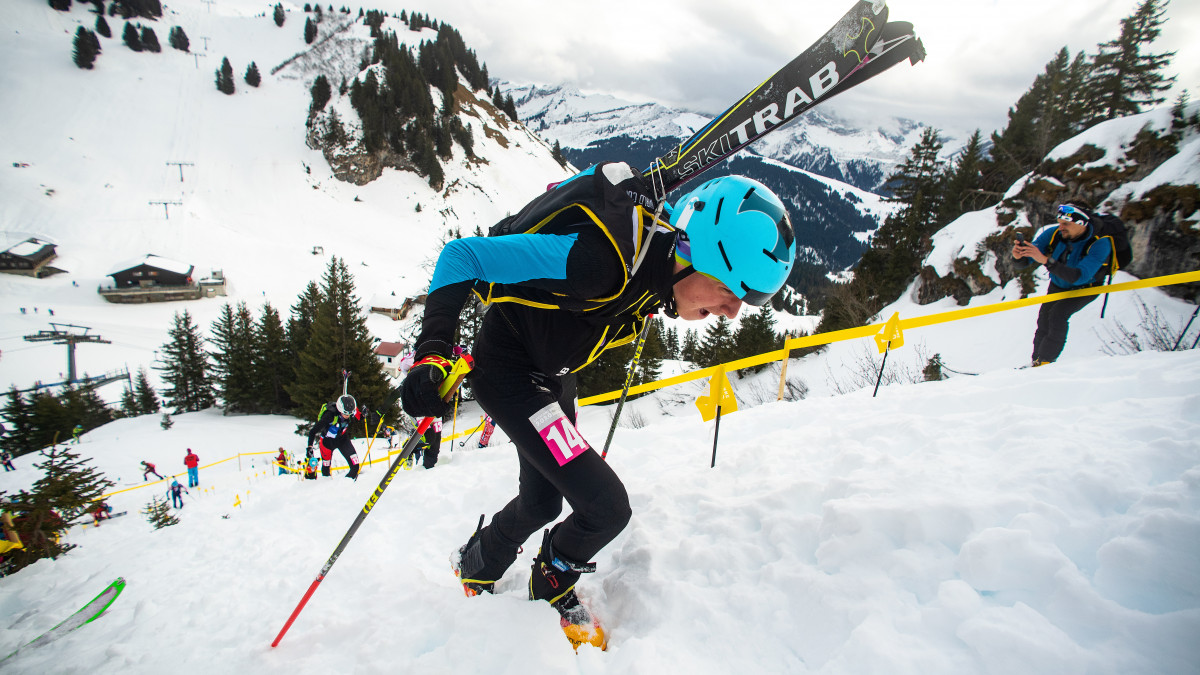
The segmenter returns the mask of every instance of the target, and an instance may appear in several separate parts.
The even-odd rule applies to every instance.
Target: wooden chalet
[[[37,279],[60,271],[51,267],[47,267],[48,263],[56,258],[56,245],[36,238],[30,238],[15,245],[0,253],[0,272],[30,276]]]
[[[107,276],[112,277],[113,285],[99,288],[99,293],[108,301],[118,303],[137,303],[199,299],[206,294],[193,277],[194,266],[152,254],[117,265]]]

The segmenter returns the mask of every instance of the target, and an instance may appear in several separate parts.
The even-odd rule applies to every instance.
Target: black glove
[[[403,410],[414,417],[443,416],[450,410],[450,404],[444,401],[437,390],[452,368],[449,361],[439,355],[431,354],[426,356],[412,366],[401,386],[401,401]]]

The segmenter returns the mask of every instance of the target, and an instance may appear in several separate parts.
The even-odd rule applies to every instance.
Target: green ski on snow
[[[124,590],[126,583],[123,577],[115,580],[107,588],[77,611],[52,628],[28,643],[15,650],[3,659],[0,659],[0,664],[24,650],[41,646],[55,640],[76,629],[99,618],[112,603]]]

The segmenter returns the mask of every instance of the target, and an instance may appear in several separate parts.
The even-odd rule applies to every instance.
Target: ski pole
[[[639,337],[631,365],[617,406],[609,430],[602,453],[602,459],[605,459],[617,426],[621,412],[636,372],[637,366],[641,356],[652,322],[653,315],[648,315]]]
[[[417,431],[412,435],[356,518],[298,604],[279,633],[271,644],[272,648],[277,646],[354,535],[380,498],[416,445],[423,432],[432,424],[434,417],[430,416],[423,419],[419,425]],[[443,399],[447,401],[473,367],[473,360],[468,354],[463,353],[439,388],[439,393]]]
[[[1177,351],[1180,344],[1196,317],[1198,312],[1200,314],[1200,305],[1198,305],[1173,346],[1171,351]]]
[[[485,426],[484,418],[481,418],[480,424],[475,428],[467,438],[459,442],[459,448],[463,447],[468,441]]]

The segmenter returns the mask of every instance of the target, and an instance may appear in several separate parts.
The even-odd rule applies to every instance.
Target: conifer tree
[[[166,498],[154,495],[151,500],[140,512],[146,516],[148,521],[156,530],[173,525],[178,524],[179,518],[170,512],[170,504]]]
[[[102,12],[97,18],[95,24],[95,32],[100,35],[106,38],[111,38],[112,34],[111,29]]]
[[[190,42],[182,27],[178,26],[173,26],[169,32],[169,42],[170,46],[180,51],[189,52],[190,46]]]
[[[309,114],[311,116],[324,109],[324,108],[331,98],[332,90],[328,79],[322,74],[317,76],[310,90],[312,100],[310,105]]]
[[[31,404],[17,389],[15,385],[10,388],[3,410],[4,423],[7,430],[6,434],[0,435],[0,448],[8,451],[15,457],[22,455],[35,449],[33,434],[33,412]]]
[[[567,161],[562,154],[560,142],[556,139],[552,149],[552,158],[562,166],[566,166]]]
[[[255,63],[251,62],[248,67],[244,77],[246,83],[253,87],[258,87],[261,82],[261,75]]]
[[[95,38],[93,33],[80,25],[77,30],[74,40],[74,48],[73,55],[74,63],[81,69],[93,69],[97,51],[95,45]]]
[[[665,353],[665,358],[676,360],[680,359],[680,347],[677,328],[672,327],[666,330],[665,343],[666,352]]]
[[[160,422],[160,426],[164,431],[172,428],[174,423],[169,413],[163,412]]]
[[[985,161],[980,130],[977,129],[969,138],[965,147],[960,151],[947,177],[939,222],[946,225],[962,214],[982,208],[995,199],[984,193],[982,171]]]
[[[317,29],[316,25],[311,18],[307,18],[304,30],[304,39],[307,44],[312,44],[317,36]]]
[[[212,372],[218,395],[224,404],[225,412],[255,412],[259,407],[255,397],[256,391],[256,373],[254,369],[254,356],[255,350],[252,319],[245,302],[240,302],[235,311],[228,302],[223,307],[211,330],[212,337],[209,343],[212,347],[210,354],[213,362]]]
[[[696,351],[695,363],[702,368],[720,364],[733,359],[735,350],[732,328],[728,319],[724,315],[719,315],[716,321],[709,324],[706,330],[705,334]]]
[[[287,339],[291,378],[294,379],[299,368],[299,355],[303,352],[307,345],[312,332],[312,325],[319,308],[324,300],[319,287],[316,282],[310,281],[305,290],[298,298],[296,303],[291,307],[287,327]]]
[[[1094,58],[1090,86],[1094,94],[1097,121],[1139,113],[1166,100],[1160,95],[1171,87],[1176,77],[1164,77],[1163,72],[1176,52],[1152,54],[1143,53],[1160,35],[1168,0],[1143,0],[1132,15],[1122,20],[1120,36],[1115,40],[1101,44]]]
[[[43,474],[29,490],[22,490],[14,496],[4,498],[3,509],[13,514],[14,526],[24,545],[24,549],[11,551],[6,556],[17,570],[44,558],[55,558],[73,547],[62,536],[74,521],[89,510],[92,502],[114,485],[77,453],[72,452],[70,444],[63,443],[52,446],[40,452],[44,460],[32,465]]]
[[[651,326],[639,362],[637,379],[639,383],[651,382],[659,379],[663,360],[668,357],[665,329],[665,322],[660,318],[651,318]]]
[[[161,406],[157,394],[149,382],[147,370],[143,367],[139,369],[138,378],[135,387],[136,407],[138,415],[151,414],[159,411]]]
[[[139,52],[143,51],[140,34],[136,27],[132,24],[126,21],[123,31],[123,41],[132,51]]]
[[[783,340],[775,331],[775,320],[774,313],[769,303],[760,306],[757,312],[749,314],[743,317],[734,336],[735,349],[732,358],[742,358],[769,352],[783,347]],[[750,372],[758,372],[766,368],[766,364],[749,368]]]
[[[155,54],[161,52],[161,47],[156,35],[151,27],[146,26],[142,28],[140,38],[144,49]]]
[[[698,345],[698,336],[695,329],[687,328],[685,331],[683,340],[680,349],[680,359],[693,363],[698,363],[697,359]]]
[[[359,301],[355,294],[353,279],[343,260],[333,257],[322,280],[322,301],[313,320],[309,340],[301,353],[296,379],[286,390],[297,406],[296,414],[304,418],[315,415],[322,404],[327,403],[342,390],[341,372],[346,369],[352,373],[350,391],[362,405],[379,406],[392,390],[374,352],[373,345]],[[394,410],[382,411],[388,419],[394,418]]]
[[[985,184],[994,193],[992,201],[1015,180],[1036,167],[1053,147],[1081,131],[1089,114],[1088,103],[1091,97],[1087,85],[1089,66],[1082,52],[1072,61],[1068,50],[1064,46],[1046,66],[1044,70],[1008,113],[1008,123],[1003,131],[992,134],[991,160],[984,166]]]
[[[927,128],[907,159],[888,179],[887,184],[893,189],[893,196],[887,200],[901,204],[897,211],[888,216],[857,265],[854,279],[850,284],[859,297],[866,299],[872,314],[899,296],[919,271],[921,262],[930,251],[932,234],[938,229],[945,178],[945,168],[939,154],[943,146],[937,129]],[[831,330],[823,317],[821,330]]]
[[[120,411],[122,417],[133,417],[138,415],[137,404],[135,395],[132,386],[126,386],[122,392]]]
[[[214,395],[203,339],[189,312],[185,310],[182,314],[176,312],[173,326],[169,333],[169,340],[162,348],[162,365],[154,367],[163,373],[162,377],[168,387],[162,393],[165,405],[173,408],[176,414],[199,411],[214,405]]]
[[[227,57],[224,58],[221,66],[216,72],[216,88],[227,95],[231,95],[235,93],[235,85],[233,77],[233,69]]]
[[[70,10],[72,5],[71,0],[47,0],[50,7],[56,10],[65,12]]]
[[[274,413],[285,413],[293,407],[285,387],[294,381],[294,370],[287,335],[278,312],[267,302],[263,307],[258,320],[254,326],[254,366],[256,386],[256,397],[263,412]]]
[[[282,27],[285,22],[285,13],[281,4],[277,3],[274,7],[273,14],[273,18],[275,23],[278,27]]]

